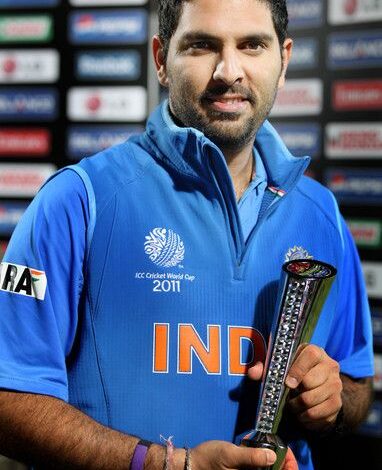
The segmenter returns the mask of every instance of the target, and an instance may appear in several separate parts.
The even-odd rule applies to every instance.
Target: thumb
[[[238,452],[236,456],[236,460],[237,468],[249,468],[266,467],[270,466],[274,464],[276,460],[276,454],[271,450],[263,448],[254,448],[239,446],[237,448]],[[290,470],[294,470],[292,467]]]
[[[263,363],[259,361],[260,362],[257,362],[252,366],[248,369],[247,373],[249,378],[256,381],[261,379],[263,374],[264,367]]]

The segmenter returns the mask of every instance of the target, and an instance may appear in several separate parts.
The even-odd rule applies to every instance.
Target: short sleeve
[[[343,241],[343,262],[341,267],[338,271],[339,281],[339,292],[336,316],[326,348],[328,354],[340,363],[341,372],[355,378],[374,376],[373,344],[370,309],[361,265],[357,250],[349,230],[341,216],[341,225]]]
[[[28,208],[14,231],[1,265],[0,280],[0,388],[33,393],[47,394],[64,400],[68,399],[66,365],[65,361],[71,350],[74,341],[78,320],[78,305],[84,280],[83,269],[86,250],[86,236],[89,219],[89,207],[86,188],[79,175],[70,169],[65,169],[57,174],[45,184]]]

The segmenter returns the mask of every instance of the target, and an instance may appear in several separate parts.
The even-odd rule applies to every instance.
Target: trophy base
[[[277,458],[275,463],[271,466],[265,468],[264,470],[280,470],[283,465],[287,450],[287,446],[283,442],[276,434],[267,433],[256,431],[252,431],[244,437],[241,441],[241,445],[248,447],[259,448],[265,448],[273,450],[276,454]]]

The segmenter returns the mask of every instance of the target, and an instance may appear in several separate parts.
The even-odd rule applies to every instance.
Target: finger
[[[306,374],[314,367],[318,364],[327,356],[323,348],[309,344],[311,345],[302,345],[304,346],[295,358],[288,372],[285,382],[288,387],[294,389],[298,387]]]
[[[264,367],[263,363],[259,361],[260,362],[257,362],[252,366],[248,369],[248,377],[253,380],[261,380],[264,368]]]
[[[289,448],[288,448],[284,463],[282,469],[283,470],[298,470],[298,465],[293,453],[291,449]]]
[[[342,402],[341,398],[341,394],[337,387],[333,384],[324,384],[323,386],[315,388],[315,389],[303,392],[297,395],[290,399],[288,404],[291,410],[296,414],[301,413],[307,410],[331,400],[335,403],[338,401],[340,403]]]
[[[334,422],[339,411],[342,405],[342,401],[337,397],[330,397],[329,399],[322,403],[306,410],[301,413],[297,415],[299,422],[309,429],[313,429],[312,426],[320,429],[322,426],[322,424],[329,425]]]
[[[327,356],[324,360],[315,366],[310,370],[306,373],[301,382],[301,384],[305,390],[311,390],[320,387],[325,384],[331,388],[336,387],[340,392],[342,389],[342,382],[340,376],[340,368],[338,363]]]

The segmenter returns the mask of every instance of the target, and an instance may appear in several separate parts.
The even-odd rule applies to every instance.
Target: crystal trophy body
[[[282,268],[282,275],[279,286],[277,303],[269,342],[266,362],[263,376],[255,428],[241,440],[241,444],[250,447],[265,447],[274,450],[277,456],[276,462],[268,469],[279,470],[282,466],[287,451],[287,447],[277,434],[289,390],[284,383],[289,366],[299,345],[310,341],[322,309],[336,274],[336,269],[328,264],[312,259],[302,259],[286,262]]]

